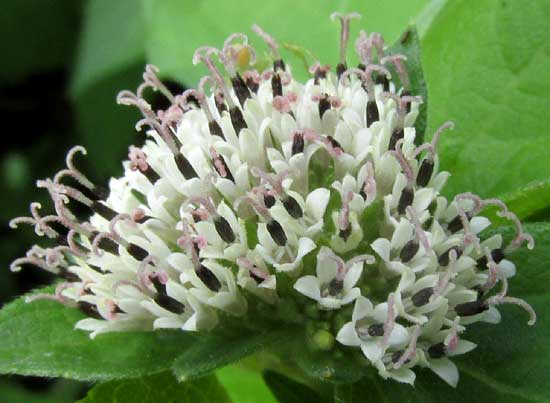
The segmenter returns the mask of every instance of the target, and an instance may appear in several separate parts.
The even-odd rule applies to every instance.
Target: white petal
[[[324,214],[330,197],[330,191],[324,188],[316,189],[309,194],[306,199],[306,212],[308,212],[311,217],[318,221],[323,219]]]
[[[337,341],[344,345],[349,346],[359,346],[361,343],[359,338],[358,338],[354,323],[352,322],[348,322],[341,328],[336,337]]]
[[[390,241],[384,238],[379,238],[370,244],[372,248],[384,261],[388,262],[390,259]]]
[[[361,349],[366,358],[373,363],[379,361],[382,356],[383,352],[379,344],[378,340],[366,340],[361,345]]]
[[[434,359],[430,360],[430,366],[431,370],[452,387],[456,387],[459,379],[459,374],[457,369],[455,365],[452,361],[447,358],[442,358],[440,359]]]
[[[320,291],[319,280],[314,276],[305,276],[298,279],[294,285],[294,289],[306,296],[312,299],[319,301],[320,299]]]

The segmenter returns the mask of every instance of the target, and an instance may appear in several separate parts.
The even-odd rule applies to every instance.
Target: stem
[[[353,399],[353,384],[349,383],[337,383],[334,387],[334,403],[352,403]]]

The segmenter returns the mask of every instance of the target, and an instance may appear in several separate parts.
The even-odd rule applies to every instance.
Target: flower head
[[[449,174],[439,171],[438,140],[453,123],[445,122],[428,143],[417,146],[415,124],[423,98],[413,95],[405,55],[388,54],[381,34],[361,32],[355,46],[361,65],[349,68],[346,59],[350,21],[358,15],[333,15],[342,23],[340,56],[335,73],[318,62],[311,68],[312,78],[305,83],[295,81],[290,67],[284,62],[276,40],[256,25],[253,29],[271,50],[274,65],[265,71],[246,70],[257,54],[245,34],[231,34],[220,49],[204,47],[197,50],[192,62],[205,65],[210,73],[200,81],[198,88],[173,95],[157,76],[158,69],[147,65],[143,83],[136,92],[122,91],[117,102],[137,107],[144,116],[135,127],[149,127],[143,147],[131,146],[123,177],[112,179],[107,190],[93,183],[77,168],[76,155],[86,150],[76,146],[67,155],[67,167],[52,178],[37,183],[49,192],[56,213],[41,215],[41,204],[31,203],[31,217],[15,218],[10,225],[31,224],[38,235],[52,238],[58,246],[47,248],[35,247],[11,265],[15,271],[25,264],[36,265],[61,277],[54,295],[36,295],[32,299],[48,298],[79,309],[87,316],[76,326],[96,334],[134,329],[178,328],[187,331],[210,330],[227,320],[250,326],[250,311],[276,323],[291,321],[275,308],[286,299],[293,299],[305,322],[313,311],[337,312],[347,323],[333,330],[341,349],[357,348],[382,377],[414,383],[413,366],[429,367],[453,386],[459,377],[450,357],[475,348],[460,335],[474,321],[499,322],[498,304],[514,304],[526,310],[533,325],[536,314],[526,302],[508,295],[508,279],[515,274],[515,266],[506,257],[525,242],[532,249],[533,239],[501,201],[464,193],[449,200],[440,193]],[[500,215],[515,225],[516,237],[506,246],[499,234],[485,239],[479,235],[492,223],[481,215],[486,206],[497,206]],[[150,89],[161,92],[171,104],[166,110],[154,110],[145,97]],[[81,206],[90,212],[86,219],[80,215]],[[400,87],[392,79],[392,72],[399,77]]]

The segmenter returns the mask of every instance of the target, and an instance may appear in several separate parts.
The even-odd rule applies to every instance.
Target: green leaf
[[[517,266],[517,275],[510,280],[510,295],[523,298],[533,306],[539,317],[538,323],[532,327],[526,325],[528,317],[524,311],[514,306],[501,306],[502,322],[497,325],[481,323],[470,326],[463,337],[479,345],[475,350],[463,356],[452,358],[459,368],[460,380],[456,389],[451,388],[428,370],[418,370],[414,390],[409,386],[383,380],[373,373],[368,379],[363,380],[357,390],[371,390],[373,394],[356,393],[354,402],[391,402],[395,401],[416,403],[435,402],[439,403],[480,402],[519,403],[540,403],[547,402],[550,395],[550,387],[546,381],[550,376],[550,327],[546,325],[550,312],[550,295],[547,288],[550,278],[548,263],[550,259],[550,223],[527,224],[525,229],[535,237],[538,246],[532,251],[520,250],[510,256]],[[512,238],[513,234],[512,228],[500,228],[506,240]]]
[[[130,380],[112,381],[97,385],[89,392],[86,398],[82,399],[77,403],[132,403],[136,402],[145,403],[228,403],[232,401],[214,375],[209,376],[190,382],[178,383],[170,372],[166,372],[158,374]]]
[[[71,94],[75,97],[95,83],[126,69],[144,59],[145,52],[144,48],[145,36],[143,9],[135,0],[119,0],[115,1],[103,0],[89,0],[84,13],[84,24],[78,51],[75,70],[71,85]]]
[[[406,65],[411,85],[410,91],[412,95],[418,95],[422,97],[423,102],[420,106],[419,113],[415,123],[416,135],[415,141],[420,144],[424,136],[427,124],[428,100],[428,92],[426,83],[424,77],[421,58],[420,43],[418,33],[415,27],[411,26],[402,34],[398,41],[393,44],[387,51],[388,54],[401,54],[407,57]],[[389,67],[392,74],[392,81],[399,83],[401,85],[399,77],[394,67]]]
[[[3,39],[0,44],[0,53],[2,57],[2,67],[0,71],[0,82],[8,82],[12,83],[29,75],[45,71],[66,67],[75,47],[77,36],[73,34],[78,28],[78,23],[81,5],[82,1],[68,0],[3,0],[0,16],[0,35]],[[10,102],[7,98],[3,102]]]
[[[368,1],[355,0],[346,2],[298,2],[290,0],[265,1],[260,4],[253,0],[241,0],[238,5],[222,0],[211,0],[199,3],[174,0],[142,0],[145,6],[149,34],[147,40],[146,49],[149,61],[159,66],[164,74],[180,79],[190,85],[195,85],[206,70],[202,67],[193,68],[191,61],[194,51],[200,46],[207,45],[220,47],[227,36],[235,32],[251,33],[250,27],[253,23],[257,23],[274,36],[281,43],[296,44],[318,56],[322,63],[336,64],[338,51],[339,26],[329,20],[329,15],[334,11],[348,12],[357,11],[363,14],[363,20],[352,24],[351,35],[353,39],[360,29],[371,31],[379,31],[386,35],[387,42],[391,43],[399,34],[412,16],[420,10],[427,0],[401,0],[392,2]],[[302,78],[306,75],[300,59],[296,57],[294,73]],[[254,45],[258,44],[260,56],[265,48],[261,42],[255,35],[251,35]],[[356,64],[356,58],[351,57],[352,52],[350,47],[350,65]],[[284,51],[284,57],[292,56],[291,52]],[[279,23],[284,18],[285,24]]]
[[[173,370],[178,380],[183,380],[194,379],[205,375],[217,369],[242,359],[263,349],[280,344],[284,344],[291,337],[292,333],[286,329],[278,331],[248,332],[243,332],[233,335],[227,335],[211,334],[201,337],[186,351],[178,357],[174,363]]]
[[[550,207],[550,180],[546,180],[544,181],[538,181],[519,189],[501,196],[502,200],[507,204],[508,208],[516,214],[520,220],[524,220],[541,212]],[[494,224],[506,225],[510,223],[506,219],[496,216],[496,209],[490,213],[489,217]]]
[[[263,374],[263,378],[270,389],[280,403],[284,403],[325,402],[327,401],[320,397],[314,390],[303,384],[295,381],[277,372],[267,370]]]
[[[179,331],[132,332],[104,334],[92,340],[86,332],[74,329],[74,324],[84,316],[75,309],[65,307],[55,302],[43,300],[25,304],[24,298],[20,298],[5,306],[0,313],[0,373],[60,377],[83,380],[103,380],[136,377],[169,369],[175,357],[187,348],[193,339],[189,334]],[[51,293],[53,288],[49,287],[41,291]]]
[[[232,365],[219,370],[216,373],[220,383],[224,386],[232,400],[239,403],[277,403],[269,389],[264,382],[259,372],[244,368],[240,365]]]
[[[468,190],[484,196],[493,196],[510,191],[533,181],[547,179],[550,175],[548,130],[550,103],[550,31],[547,26],[550,15],[550,1],[542,0],[526,4],[518,1],[496,0],[476,1],[459,0],[448,2],[434,19],[422,42],[423,59],[430,97],[429,134],[448,119],[456,121],[456,129],[444,135],[440,145],[441,167],[453,174],[446,189],[448,196]]]

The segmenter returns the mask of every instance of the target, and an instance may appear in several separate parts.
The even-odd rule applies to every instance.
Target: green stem
[[[337,403],[352,403],[353,398],[352,395],[353,388],[353,384],[349,383],[344,383],[346,384],[335,384],[334,389],[334,402]]]

